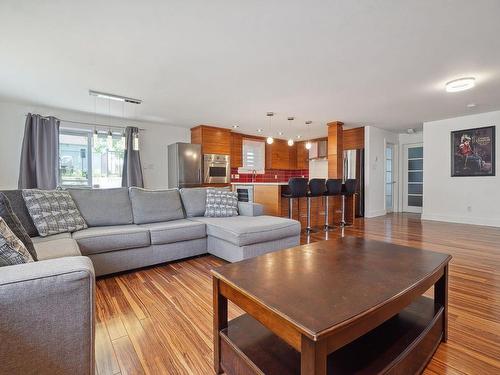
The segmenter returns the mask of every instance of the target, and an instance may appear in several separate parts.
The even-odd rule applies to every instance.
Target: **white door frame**
[[[386,213],[389,213],[398,211],[398,198],[399,194],[397,181],[398,177],[398,145],[394,143],[390,142],[385,142],[384,155],[384,208],[386,211]],[[386,151],[389,146],[393,147],[392,148],[392,209],[388,210],[387,205],[386,185],[387,167],[387,156]]]
[[[411,144],[403,144],[403,164],[402,168],[403,176],[402,180],[403,182],[402,192],[403,190],[402,199],[402,212],[422,213],[422,207],[408,206],[408,149],[416,147],[423,147],[423,143],[415,143]]]

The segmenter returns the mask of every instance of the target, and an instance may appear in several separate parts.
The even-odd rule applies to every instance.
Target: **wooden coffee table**
[[[388,243],[351,237],[325,241],[284,250],[213,269],[214,315],[214,360],[216,374],[224,372],[229,375],[264,374],[316,374],[405,374],[420,373],[430,359],[440,342],[447,340],[447,284],[450,255],[420,250]],[[247,313],[228,322],[228,300],[242,308]],[[421,296],[434,285],[434,299]]]

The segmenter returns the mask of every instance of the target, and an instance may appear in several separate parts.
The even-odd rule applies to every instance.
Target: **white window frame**
[[[86,185],[81,185],[63,184],[62,176],[58,172],[59,185],[62,187],[93,188],[92,173],[92,146],[92,135],[91,131],[64,128],[60,128],[60,134],[64,135],[83,136],[87,137],[87,164],[88,178],[87,176],[88,184]],[[57,162],[59,163],[58,167],[60,171],[60,160]],[[58,147],[60,148],[60,142],[58,139]],[[60,158],[60,150],[59,151],[59,160]]]
[[[258,174],[265,174],[265,141],[257,140],[258,139],[243,138],[242,143],[242,162],[243,166],[238,168],[238,173],[253,173],[254,171]],[[251,152],[246,150],[249,148],[253,148],[255,152],[261,154],[259,157],[261,161],[258,165],[254,165],[249,162],[249,157],[248,153]]]

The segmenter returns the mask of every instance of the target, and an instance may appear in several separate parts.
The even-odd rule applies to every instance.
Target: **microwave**
[[[211,154],[204,154],[204,183],[230,183],[230,159],[229,155]]]

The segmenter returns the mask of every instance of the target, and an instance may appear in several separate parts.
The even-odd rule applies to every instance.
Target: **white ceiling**
[[[267,126],[266,111],[276,111],[272,130],[285,129],[287,134],[312,136],[325,134],[325,122],[342,120],[348,125],[373,125],[392,130],[420,127],[421,122],[500,108],[500,0],[352,0],[320,1],[156,0],[144,1],[2,0],[0,4],[0,96],[15,100],[94,113],[94,99],[87,94],[92,89],[143,99],[141,106],[113,104],[109,111],[111,115],[128,117],[189,127],[202,123],[229,127],[238,123],[242,132],[255,133],[257,128]],[[448,94],[443,89],[444,82],[463,76],[476,76],[478,86],[467,92]],[[286,116],[296,116],[293,133],[287,130]],[[304,120],[314,120],[312,132],[304,135]],[[97,102],[98,112],[108,113],[107,102]],[[465,106],[472,102],[478,105],[473,111]]]

